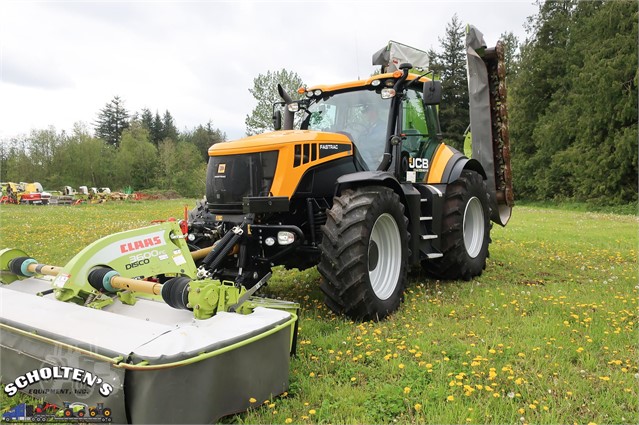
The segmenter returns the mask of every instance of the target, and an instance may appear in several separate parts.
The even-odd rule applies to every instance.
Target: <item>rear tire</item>
[[[442,223],[441,245],[443,258],[424,261],[423,266],[426,271],[437,278],[454,280],[458,279],[469,280],[476,276],[480,276],[485,268],[488,255],[488,247],[491,241],[490,236],[490,215],[487,189],[482,177],[476,171],[464,170],[459,178],[447,187]]]
[[[335,198],[333,206],[327,213],[327,223],[322,227],[323,237],[320,249],[322,254],[318,269],[324,278],[320,288],[324,292],[326,305],[336,314],[344,314],[355,320],[380,320],[396,310],[402,301],[407,279],[408,259],[408,243],[407,220],[404,214],[404,208],[398,195],[388,187],[373,186],[344,190],[341,196]]]

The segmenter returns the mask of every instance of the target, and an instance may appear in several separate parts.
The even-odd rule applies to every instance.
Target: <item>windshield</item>
[[[387,125],[391,99],[382,99],[380,95],[374,91],[365,90],[343,92],[324,99],[320,99],[309,106],[308,111],[310,115],[303,121],[302,129],[341,133],[345,134],[350,137],[359,153],[369,169],[376,169],[381,162],[385,148]]]

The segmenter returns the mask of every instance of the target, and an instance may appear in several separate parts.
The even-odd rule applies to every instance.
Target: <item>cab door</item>
[[[422,182],[426,179],[434,154],[441,143],[438,137],[437,110],[435,105],[424,106],[421,91],[409,89],[402,100],[401,117],[402,153],[402,164],[401,171],[403,180],[411,182]]]

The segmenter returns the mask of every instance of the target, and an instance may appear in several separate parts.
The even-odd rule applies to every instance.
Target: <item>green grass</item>
[[[517,207],[507,228],[493,227],[489,261],[484,275],[470,282],[444,282],[429,280],[418,272],[414,273],[401,310],[382,323],[354,323],[326,311],[319,288],[320,277],[315,269],[296,271],[278,270],[265,292],[302,303],[298,354],[291,362],[290,390],[286,396],[268,400],[258,400],[251,411],[222,420],[229,423],[639,423],[637,402],[639,375],[637,359],[637,268],[638,220],[636,216],[529,207]],[[151,220],[183,215],[183,205],[194,205],[194,201],[172,201],[55,207],[7,206],[0,207],[0,246],[20,247],[41,261],[63,265],[74,253],[99,236],[146,224]]]

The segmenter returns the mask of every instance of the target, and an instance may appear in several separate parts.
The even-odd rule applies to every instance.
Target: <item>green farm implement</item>
[[[179,225],[172,221],[147,227],[111,235],[90,244],[63,267],[41,264],[21,250],[7,249],[0,251],[0,312],[0,371],[6,394],[13,397],[19,390],[33,394],[44,394],[48,401],[59,404],[76,396],[79,402],[95,406],[108,405],[110,418],[117,423],[207,423],[251,407],[250,398],[265,400],[287,390],[290,352],[294,349],[298,304],[254,297],[253,293],[269,279],[270,273],[249,290],[230,282],[210,279],[206,268],[198,265],[222,253],[215,246],[191,252]]]

